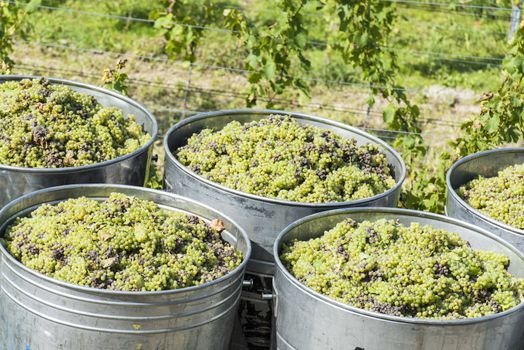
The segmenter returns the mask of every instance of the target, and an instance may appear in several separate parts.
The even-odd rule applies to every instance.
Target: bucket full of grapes
[[[345,349],[358,350],[476,350],[485,349],[524,350],[524,256],[515,247],[488,231],[452,218],[435,214],[395,208],[349,208],[315,214],[297,221],[289,226],[280,234],[275,243],[276,270],[274,284],[274,307],[276,319],[276,350],[341,350]]]
[[[292,222],[310,214],[337,208],[375,206],[396,206],[405,174],[405,166],[398,153],[383,141],[356,128],[327,119],[304,114],[273,110],[226,110],[198,115],[179,122],[168,131],[163,142],[166,153],[165,176],[165,190],[194,198],[220,210],[232,218],[247,231],[253,246],[253,254],[247,269],[254,285],[244,291],[241,309],[244,333],[248,336],[250,345],[266,348],[271,325],[270,303],[261,297],[270,291],[274,269],[273,244],[279,232]]]
[[[139,349],[144,350],[171,349],[228,350],[242,288],[244,272],[251,250],[247,234],[227,216],[193,200],[164,192],[125,185],[89,184],[54,187],[31,193],[9,203],[0,212],[1,245],[0,296],[0,349],[40,350],[71,349],[83,350],[94,349]]]
[[[446,209],[447,215],[473,224],[486,229],[492,233],[504,239],[517,247],[520,251],[524,252],[524,148],[501,148],[472,154],[456,162],[449,170],[446,177],[448,191]]]
[[[103,88],[67,80],[28,76],[0,76],[0,202],[0,207],[23,194],[48,187],[80,183],[114,183],[141,186],[145,183],[151,156],[152,145],[157,136],[157,124],[155,119],[145,107],[129,98]]]

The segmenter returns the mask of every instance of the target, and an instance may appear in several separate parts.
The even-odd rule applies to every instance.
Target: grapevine
[[[246,17],[236,10],[228,10],[224,12],[227,26],[235,33],[240,43],[247,51],[247,57],[245,61],[245,67],[249,72],[248,81],[250,85],[247,101],[248,106],[256,105],[259,98],[264,97],[269,98],[268,107],[273,105],[272,98],[283,93],[288,88],[297,88],[303,95],[309,96],[309,87],[301,77],[306,75],[311,63],[304,55],[307,42],[307,30],[303,23],[302,11],[308,0],[281,0],[276,3],[283,15],[269,26],[260,28],[250,23]]]
[[[20,34],[25,35],[28,29],[23,20],[25,12],[21,7],[14,3],[5,1],[0,1],[0,73],[3,74],[10,73],[15,62],[9,57],[13,50],[13,47],[16,34]]]
[[[502,82],[497,91],[484,94],[481,102],[481,114],[473,117],[461,124],[459,137],[449,142],[451,150],[447,152],[442,152],[438,159],[435,169],[427,169],[427,167],[420,167],[414,189],[409,195],[412,199],[411,206],[418,209],[443,213],[446,200],[446,184],[445,177],[447,171],[455,161],[470,154],[502,146],[506,144],[518,142],[524,140],[524,93],[522,89],[524,78],[524,25],[521,25],[514,38],[507,56],[503,63]]]
[[[129,96],[129,90],[127,81],[129,76],[124,71],[126,67],[127,63],[127,59],[119,59],[113,68],[108,68],[104,69],[102,79],[101,78],[104,87],[118,92],[125,96]]]
[[[165,52],[172,58],[182,58],[191,62],[195,61],[197,57],[197,51],[198,45],[205,33],[204,26],[213,24],[222,19],[222,15],[217,9],[218,5],[210,0],[168,0],[164,2],[166,8],[162,11],[152,11],[151,18],[155,19],[155,27],[161,31],[165,39]]]
[[[459,137],[451,142],[449,152],[440,152],[437,164],[427,165],[428,149],[421,134],[419,109],[397,82],[399,69],[395,52],[390,49],[390,41],[397,18],[396,6],[392,2],[376,0],[279,0],[274,3],[281,14],[263,26],[247,17],[242,10],[227,3],[208,0],[162,0],[150,15],[165,40],[164,50],[170,58],[181,58],[193,62],[200,58],[199,47],[209,29],[217,30],[236,39],[240,50],[246,55],[242,68],[248,71],[247,84],[248,88],[247,105],[254,106],[266,101],[268,106],[276,105],[277,96],[298,92],[303,96],[309,96],[313,80],[308,80],[311,64],[307,54],[312,45],[309,34],[312,22],[307,20],[311,16],[326,29],[320,44],[328,53],[335,52],[367,82],[371,91],[368,103],[370,109],[379,97],[389,102],[383,113],[383,120],[390,130],[402,131],[393,144],[402,154],[408,168],[408,176],[401,199],[402,206],[411,208],[442,212],[445,201],[445,173],[453,162],[463,156],[478,151],[518,142],[523,138],[523,111],[521,87],[523,75],[524,42],[522,28],[517,32],[504,66],[504,77],[500,88],[492,93],[486,93],[481,102],[481,113],[462,124]],[[22,19],[28,10],[9,2],[1,2],[0,32],[0,56],[4,72],[13,64],[9,56],[13,48],[14,34],[23,32],[24,24]],[[117,69],[106,71],[107,86],[127,94],[124,72],[121,77],[117,64]]]

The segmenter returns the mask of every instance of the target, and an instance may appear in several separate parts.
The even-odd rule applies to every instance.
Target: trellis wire
[[[340,108],[333,106],[312,103],[308,104],[301,104],[288,100],[280,99],[274,102],[283,102],[290,106],[312,108],[322,110],[327,110],[350,113],[357,114],[365,114],[364,110],[345,108]],[[80,76],[94,78],[98,78],[98,75],[75,70],[36,65],[28,64],[17,64],[16,67],[38,71],[52,71],[63,72]],[[159,83],[141,79],[130,78],[127,80],[140,85],[147,85],[160,86],[169,89],[174,89],[178,91],[184,91],[185,85],[183,84],[171,84]],[[245,98],[245,94],[241,94],[228,91],[212,89],[208,89],[197,87],[191,87],[190,90],[197,93],[207,93],[217,95],[226,95],[228,96]],[[363,127],[363,129],[367,130],[397,134],[421,134],[412,132],[400,131],[376,128],[371,128]],[[183,98],[178,99],[183,101]]]
[[[161,57],[152,55],[141,55],[122,52],[110,51],[93,48],[80,48],[62,44],[39,42],[30,42],[33,44],[43,47],[54,48],[99,54],[114,56],[130,55],[139,59],[174,63],[185,64],[189,63],[187,61],[170,59],[166,56]],[[325,83],[329,85],[342,86],[350,86],[359,88],[363,90],[367,90],[372,87],[375,88],[387,88],[389,87],[374,84],[370,84],[362,82],[352,82],[341,80],[334,80],[315,78],[303,78],[304,80]],[[230,71],[240,73],[249,73],[254,72],[245,69],[232,67],[213,65],[209,65],[193,62],[192,65],[203,69],[220,70]],[[420,91],[420,88],[391,88],[394,90],[410,92]]]
[[[67,12],[113,19],[154,24],[155,20],[141,18],[137,17],[125,16],[81,10],[65,7],[61,7],[42,5],[33,5],[37,8],[58,11],[63,11]],[[434,52],[418,51],[412,51],[413,55],[427,56],[436,59],[456,62],[461,63],[479,65],[479,64],[492,65],[496,65],[494,64],[475,61],[463,60],[447,53],[440,53],[437,57]],[[221,32],[224,33],[232,33],[235,31],[223,28],[218,28],[201,25],[193,25],[175,22],[171,24],[198,29]],[[477,57],[478,59],[489,60],[499,59],[494,57]],[[17,4],[14,0],[2,0],[15,4]],[[403,50],[400,48],[389,48],[393,50]],[[400,2],[405,0],[394,0]]]
[[[398,3],[409,4],[419,6],[425,6],[448,7],[458,7],[470,9],[477,9],[493,11],[507,11],[509,12],[513,10],[510,8],[498,7],[494,6],[476,5],[465,4],[456,2],[449,2],[445,3],[435,2],[430,2],[410,0],[380,0],[386,2]]]
[[[178,91],[184,91],[188,90],[193,92],[202,94],[221,95],[244,99],[246,94],[237,93],[229,91],[197,87],[193,86],[188,89],[184,83],[171,84],[161,83],[143,79],[129,78],[129,81],[141,85],[157,86]],[[346,106],[339,107],[317,103],[301,104],[290,100],[280,99],[275,99],[272,101],[281,103],[288,106],[311,108],[330,111],[364,115],[369,112],[366,110]],[[93,78],[99,78],[98,75],[75,70],[52,67],[28,64],[19,64],[18,67],[33,69],[40,71],[55,71]],[[420,122],[430,123],[455,127],[461,125],[452,121],[433,118],[422,118]],[[398,134],[420,134],[416,133],[375,128],[369,128],[362,126],[363,129],[381,132],[386,132]],[[380,112],[372,111],[371,114],[378,116],[382,115]],[[184,101],[183,97],[174,100]],[[185,108],[183,110],[189,110]]]

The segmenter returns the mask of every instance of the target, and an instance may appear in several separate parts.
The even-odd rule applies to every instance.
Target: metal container
[[[95,185],[64,186],[46,189],[23,196],[4,207],[0,213],[1,235],[15,217],[26,215],[40,205],[46,203],[53,203],[81,196],[97,199],[107,198],[111,192],[118,192],[153,201],[165,209],[190,213],[206,220],[219,219],[224,222],[226,230],[222,232],[222,237],[242,251],[245,257],[241,265],[227,275],[199,286],[161,292],[128,292],[99,289],[78,286],[47,277],[24,266],[9,254],[4,246],[0,244],[1,267],[0,272],[0,330],[0,349],[46,350],[67,349],[83,350],[98,349],[110,350],[125,349],[155,350],[160,349],[196,349],[223,350],[228,349],[242,287],[244,273],[251,250],[249,240],[244,230],[226,216],[193,200],[159,191],[129,186],[99,184]]]
[[[524,230],[518,229],[491,218],[468,205],[458,194],[457,190],[468,182],[481,176],[486,177],[491,177],[496,176],[499,171],[509,166],[520,164],[524,164],[524,148],[503,148],[476,153],[463,158],[455,163],[448,172],[446,179],[448,195],[447,194],[446,213],[448,216],[456,218],[483,228],[507,241],[515,246],[522,252],[524,252]]]
[[[252,287],[245,289],[242,296],[240,311],[241,326],[247,342],[252,349],[267,349],[270,344],[272,309],[271,302],[265,299],[263,295],[272,292],[272,277],[274,270],[274,260],[272,252],[272,246],[279,232],[292,222],[310,214],[337,208],[369,206],[396,206],[399,196],[402,183],[405,177],[405,166],[401,158],[391,147],[381,140],[353,127],[327,119],[296,113],[274,110],[229,110],[200,114],[182,121],[171,128],[165,136],[164,145],[166,153],[165,170],[165,189],[172,192],[199,200],[219,209],[231,217],[248,232],[253,248],[253,254],[247,269],[248,273],[247,277],[253,281]],[[311,125],[330,130],[343,137],[356,139],[358,144],[369,143],[376,143],[386,155],[397,182],[394,188],[370,198],[348,202],[318,204],[293,202],[254,195],[228,188],[203,178],[181,164],[173,154],[178,148],[185,145],[189,137],[205,128],[220,129],[233,120],[242,123],[260,120],[271,114],[287,115],[297,119],[301,123]],[[234,338],[235,343],[245,340]]]
[[[273,110],[227,110],[197,115],[179,122],[168,131],[163,142],[166,152],[165,171],[165,187],[168,191],[193,198],[219,209],[234,220],[247,231],[253,246],[253,255],[248,266],[248,271],[259,274],[272,276],[274,268],[274,261],[272,253],[272,246],[279,232],[292,222],[307,215],[336,208],[374,206],[396,206],[399,196],[402,183],[405,177],[405,166],[399,154],[383,141],[353,127],[330,120],[304,114]],[[178,161],[173,152],[186,144],[189,137],[205,128],[220,129],[233,120],[245,123],[262,119],[270,114],[289,115],[302,123],[330,130],[343,137],[356,139],[358,144],[369,143],[377,144],[386,155],[397,182],[393,188],[381,194],[365,199],[346,202],[319,204],[293,202],[254,195],[228,188],[212,182],[193,172]]]
[[[276,296],[274,300],[276,319],[276,348],[280,350],[296,349],[305,350],[336,350],[340,349],[367,350],[524,350],[524,303],[498,314],[477,318],[457,320],[429,320],[391,316],[360,309],[335,301],[312,290],[300,282],[290,274],[279,259],[282,245],[294,239],[305,240],[320,236],[339,222],[349,217],[357,221],[385,219],[398,219],[402,224],[418,223],[457,233],[464,239],[470,242],[473,248],[498,252],[506,255],[512,260],[508,270],[515,276],[524,277],[524,256],[515,248],[495,235],[477,227],[445,216],[409,210],[386,208],[353,208],[344,210],[336,210],[312,215],[297,221],[289,226],[280,234],[275,243],[276,268],[274,286]]]
[[[124,156],[96,164],[78,167],[62,168],[27,168],[4,165],[0,165],[0,207],[21,195],[45,188],[62,185],[85,183],[110,183],[143,186],[146,181],[151,159],[152,146],[158,134],[157,122],[153,116],[145,107],[131,99],[114,92],[95,86],[61,79],[47,78],[52,84],[64,85],[76,91],[88,94],[95,97],[99,103],[105,107],[115,107],[121,110],[125,116],[133,114],[138,122],[151,137],[150,141],[137,150]],[[24,79],[40,78],[33,76],[7,76],[0,76],[0,84],[9,81],[18,81]]]

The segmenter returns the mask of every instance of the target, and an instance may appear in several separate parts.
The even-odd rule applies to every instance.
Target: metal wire
[[[271,101],[285,103],[290,106],[312,108],[322,110],[328,110],[356,114],[365,114],[366,111],[355,109],[318,104],[300,104],[293,101],[281,99],[274,99]],[[99,78],[98,75],[75,70],[29,64],[16,64],[16,67],[23,69],[21,70],[48,71],[53,71],[93,78]],[[161,86],[167,89],[173,89],[178,91],[182,91],[186,88],[184,84],[170,84],[160,83],[142,79],[128,78],[129,81],[141,85]],[[200,87],[190,87],[191,92],[216,95],[224,95],[234,97],[245,98],[247,95],[222,90],[202,88]],[[420,135],[420,133],[365,127],[360,127],[363,129],[378,132],[384,132],[396,134],[407,134]],[[270,101],[266,99],[261,99],[261,101]]]
[[[390,87],[375,84],[371,84],[364,82],[352,82],[341,80],[334,80],[315,78],[307,78],[307,77],[302,80],[324,83],[328,85],[343,86],[350,86],[362,89],[363,90],[369,90],[370,88],[385,89]],[[41,47],[56,48],[84,52],[109,55],[114,56],[120,56],[128,53],[103,50],[94,48],[79,48],[61,44],[40,42],[33,42],[31,43]],[[252,73],[254,72],[244,69],[224,66],[200,64],[201,63],[193,63],[193,66],[199,67],[203,69],[222,70],[246,74]],[[187,61],[179,60],[172,60],[165,56],[144,55],[132,54],[132,56],[140,59],[174,63],[187,64]],[[419,88],[400,88],[391,88],[392,90],[410,92],[416,92],[422,90]]]
[[[458,7],[472,9],[477,9],[493,11],[512,11],[512,8],[508,8],[492,6],[476,5],[472,5],[455,2],[442,3],[438,2],[427,2],[423,1],[405,0],[380,0],[386,2],[398,3],[409,4],[419,6],[426,6],[449,7]]]
[[[508,32],[505,30],[499,30],[488,28],[475,28],[463,26],[456,25],[454,22],[452,26],[446,25],[431,23],[425,20],[412,18],[413,17],[407,17],[401,16],[399,18],[408,22],[413,22],[420,26],[420,25],[434,29],[441,29],[447,32],[451,31],[461,33],[478,33],[479,29],[486,33],[501,35],[506,36]]]
[[[481,14],[462,11],[450,9],[440,8],[432,8],[416,7],[412,7],[406,2],[405,6],[397,7],[397,9],[404,10],[410,10],[408,11],[418,10],[431,11],[433,15],[436,12],[447,15],[448,15],[479,18],[480,16],[484,20],[496,21],[505,20],[510,20],[512,16],[503,16],[499,15],[495,16],[491,15],[489,17]],[[401,0],[397,3],[404,4]]]
[[[124,16],[80,10],[64,7],[60,7],[40,5],[36,5],[34,7],[51,10],[56,10],[79,14],[109,18],[120,20],[133,21],[152,24],[156,21],[153,20],[135,17]],[[475,61],[460,59],[447,53],[439,53],[436,56],[435,52],[427,51],[410,51],[417,56],[426,56],[435,59],[475,65],[483,65],[498,66],[495,64]],[[200,25],[192,25],[175,22],[171,24],[205,30],[231,33],[231,30]],[[469,56],[478,59],[491,61],[496,60],[500,60],[500,58],[475,56]],[[387,48],[394,51],[402,51],[402,48]],[[310,41],[315,45],[320,45],[322,42],[314,41]],[[16,2],[12,0],[3,0],[5,1],[16,4]],[[382,0],[385,1],[405,1],[403,0]]]
[[[347,106],[341,107],[313,103],[307,104],[299,104],[289,100],[279,99],[273,101],[285,103],[297,107],[304,107],[342,112],[363,115],[370,113],[366,110]],[[98,75],[75,70],[28,64],[18,64],[17,66],[22,68],[33,69],[40,71],[55,71],[82,76],[94,78],[99,78]],[[130,78],[128,80],[139,85],[157,86],[180,91],[184,91],[186,87],[184,83],[170,84],[160,83],[144,79]],[[191,87],[190,91],[203,94],[222,95],[241,98],[245,98],[245,95],[229,91],[205,88],[197,87]],[[420,121],[423,122],[447,126],[458,127],[461,123],[435,118],[421,118]],[[375,128],[368,128],[363,126],[360,128],[372,131],[397,133],[398,134],[421,134],[419,133],[407,132]],[[155,107],[156,110],[164,110],[169,111],[173,108],[165,107]],[[371,115],[382,116],[381,112],[371,111]],[[181,96],[173,101],[184,100]],[[192,110],[182,109],[185,111],[190,111]],[[193,111],[198,113],[204,111]]]
[[[120,20],[154,24],[155,20],[148,19],[137,17],[124,16],[106,13],[95,12],[76,9],[66,7],[46,6],[48,5],[33,4],[32,6],[36,8],[57,11],[61,11],[80,14],[89,16],[106,18]],[[236,31],[231,30],[223,28],[219,28],[195,24],[192,25],[173,21],[168,24],[170,24],[197,29],[213,31],[224,33],[235,33]],[[18,3],[13,0],[1,0],[9,3],[17,5]]]

